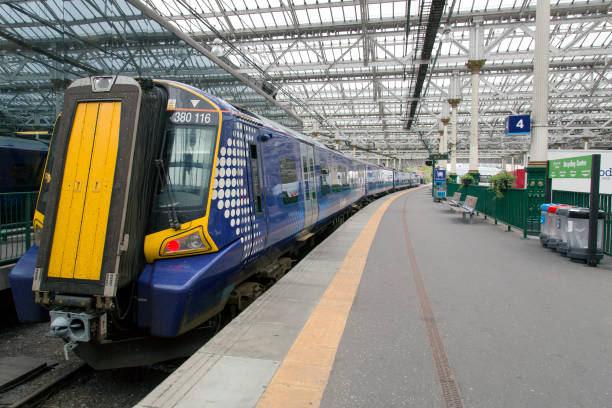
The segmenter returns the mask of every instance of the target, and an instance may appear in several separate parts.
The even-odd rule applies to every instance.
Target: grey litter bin
[[[546,246],[546,243],[549,237],[550,229],[550,215],[548,211],[549,206],[556,205],[552,203],[541,204],[541,209],[540,232],[540,241],[542,246]]]
[[[574,260],[586,261],[588,256],[589,219],[591,211],[587,208],[576,207],[569,210],[567,231],[568,229],[568,245],[567,256]],[[603,242],[604,220],[604,212],[600,210],[598,214],[598,220],[596,254],[597,262],[603,258]]]
[[[546,247],[556,250],[557,246],[559,242],[561,233],[560,230],[560,218],[557,214],[558,209],[565,207],[569,207],[569,205],[562,204],[560,205],[553,205],[549,206],[548,211],[550,219],[550,224],[548,236],[548,240],[546,242]]]
[[[560,225],[558,239],[558,243],[556,249],[559,253],[565,256],[567,252],[569,246],[568,241],[568,218],[570,209],[575,207],[559,207],[556,212],[557,217]]]

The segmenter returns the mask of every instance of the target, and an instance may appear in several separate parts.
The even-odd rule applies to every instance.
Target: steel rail
[[[92,369],[87,364],[82,363],[68,371],[68,372],[58,377],[51,382],[43,386],[22,399],[15,402],[8,407],[10,408],[24,408],[37,407],[48,398],[56,393],[75,379],[79,374],[87,372]]]

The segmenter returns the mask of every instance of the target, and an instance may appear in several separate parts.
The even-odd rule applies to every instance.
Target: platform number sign
[[[435,181],[446,181],[446,170],[440,169],[436,169],[434,175],[434,177]]]
[[[530,115],[516,115],[507,117],[506,122],[506,136],[530,135],[531,131],[530,120]]]

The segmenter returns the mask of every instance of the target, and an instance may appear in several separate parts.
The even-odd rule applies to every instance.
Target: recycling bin
[[[548,211],[550,219],[550,224],[549,228],[548,237],[546,244],[547,248],[556,249],[559,242],[561,233],[560,228],[561,228],[560,221],[560,217],[557,216],[557,210],[562,207],[568,207],[569,205],[561,204],[563,205],[552,205],[548,207]]]
[[[565,256],[567,252],[569,244],[568,243],[568,220],[569,212],[573,207],[560,206],[562,207],[557,208],[556,214],[560,226],[559,228],[558,243],[556,249],[561,255]]]
[[[447,188],[446,182],[438,181],[436,181],[433,188],[434,188],[434,201],[438,202],[439,201],[446,198],[446,194]]]
[[[542,246],[546,246],[546,243],[549,237],[550,225],[550,219],[548,211],[549,206],[557,204],[551,203],[541,204],[541,209],[540,232],[540,241]]]
[[[576,207],[569,210],[567,231],[568,229],[568,245],[567,256],[574,260],[586,261],[588,257],[589,226],[590,210],[587,208]],[[604,221],[604,211],[598,211],[597,230],[596,258],[598,263],[603,257],[603,243]]]

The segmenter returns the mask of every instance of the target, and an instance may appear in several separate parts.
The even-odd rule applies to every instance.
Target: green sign
[[[447,153],[441,154],[443,153],[438,153],[436,154],[431,154],[429,157],[429,159],[434,160],[448,160],[448,158],[449,158]]]
[[[552,160],[549,161],[549,178],[591,178],[591,164],[592,156],[588,155],[589,156],[584,156]]]

